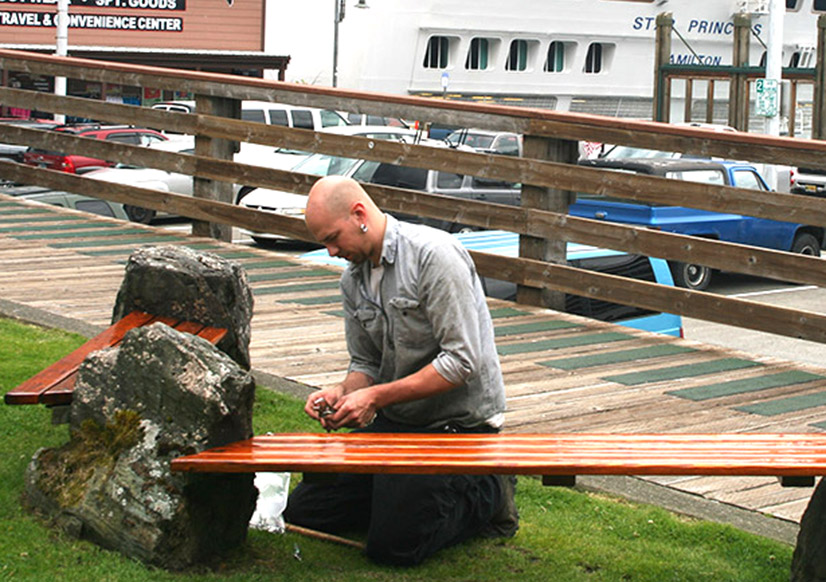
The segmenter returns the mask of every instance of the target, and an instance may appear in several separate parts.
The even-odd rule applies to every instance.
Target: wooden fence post
[[[656,26],[656,46],[655,51],[654,78],[653,121],[668,122],[670,119],[670,95],[671,83],[670,78],[662,73],[662,66],[670,63],[671,49],[671,39],[674,21],[671,12],[665,12],[657,15]]]
[[[201,156],[207,156],[224,160],[232,160],[239,147],[239,143],[235,141],[217,138],[213,138],[198,134],[195,139],[195,154]],[[235,118],[240,118],[240,101],[236,99],[200,95],[196,95],[196,111],[203,114]],[[202,178],[194,176],[193,197],[229,203],[233,203],[232,183]],[[192,225],[192,234],[196,236],[203,236],[231,242],[232,238],[232,229],[230,225],[193,220]]]
[[[579,156],[578,141],[539,137],[524,135],[524,157],[528,158],[575,164]],[[521,203],[523,207],[533,208],[567,214],[570,203],[574,200],[575,193],[569,191],[522,184]],[[566,264],[567,254],[567,242],[560,240],[552,240],[520,235],[519,256],[559,264]],[[542,306],[561,311],[565,309],[565,294],[558,291],[519,286],[517,292],[517,303]]]
[[[814,95],[813,102],[812,139],[822,139],[826,138],[826,99],[824,99],[824,92],[826,92],[826,14],[821,14],[818,19],[817,28],[817,59],[815,72]]]
[[[749,87],[747,75],[737,72],[731,76],[729,99],[729,125],[741,131],[748,131]],[[751,31],[751,17],[745,13],[739,13],[734,16],[733,50],[732,66],[736,68],[748,66],[749,57],[749,43]]]

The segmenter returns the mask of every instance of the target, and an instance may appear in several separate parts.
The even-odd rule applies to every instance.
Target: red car
[[[132,145],[145,145],[169,139],[164,135],[152,129],[123,126],[96,126],[60,126],[54,131],[61,131],[84,137],[107,140]],[[23,162],[27,164],[70,173],[83,173],[93,170],[111,166],[114,164],[104,160],[80,155],[30,148],[23,154]]]

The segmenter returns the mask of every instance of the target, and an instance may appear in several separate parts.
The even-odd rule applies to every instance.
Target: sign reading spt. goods
[[[117,8],[182,11],[186,10],[186,0],[70,0],[70,6],[78,6],[98,8]],[[0,5],[56,5],[58,0],[0,0]]]

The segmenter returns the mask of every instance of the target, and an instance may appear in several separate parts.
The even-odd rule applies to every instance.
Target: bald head
[[[338,176],[329,176],[319,179],[313,186],[309,194],[305,214],[305,221],[309,230],[317,240],[326,246],[331,255],[344,257],[356,263],[371,258],[377,263],[380,256],[386,221],[383,214],[359,183],[350,178]]]
[[[308,197],[305,219],[309,225],[318,217],[324,216],[324,219],[344,217],[349,214],[354,203],[368,200],[372,201],[356,180],[339,176],[330,176],[319,179],[312,187]]]

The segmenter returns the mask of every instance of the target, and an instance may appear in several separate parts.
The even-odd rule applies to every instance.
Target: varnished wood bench
[[[212,327],[193,322],[179,320],[174,318],[157,316],[138,311],[133,311],[98,335],[88,341],[71,353],[27,380],[5,394],[5,403],[14,405],[31,404],[43,404],[51,406],[70,404],[79,366],[91,352],[119,344],[128,330],[158,322],[162,322],[180,331],[196,335],[216,344],[227,334],[226,329]]]
[[[311,473],[490,474],[542,475],[547,485],[571,485],[575,475],[688,475],[779,476],[784,485],[811,486],[815,477],[826,475],[826,434],[450,434],[406,434],[356,433],[352,434],[280,434],[261,436],[172,460],[172,470],[192,472],[237,472],[282,471]]]

